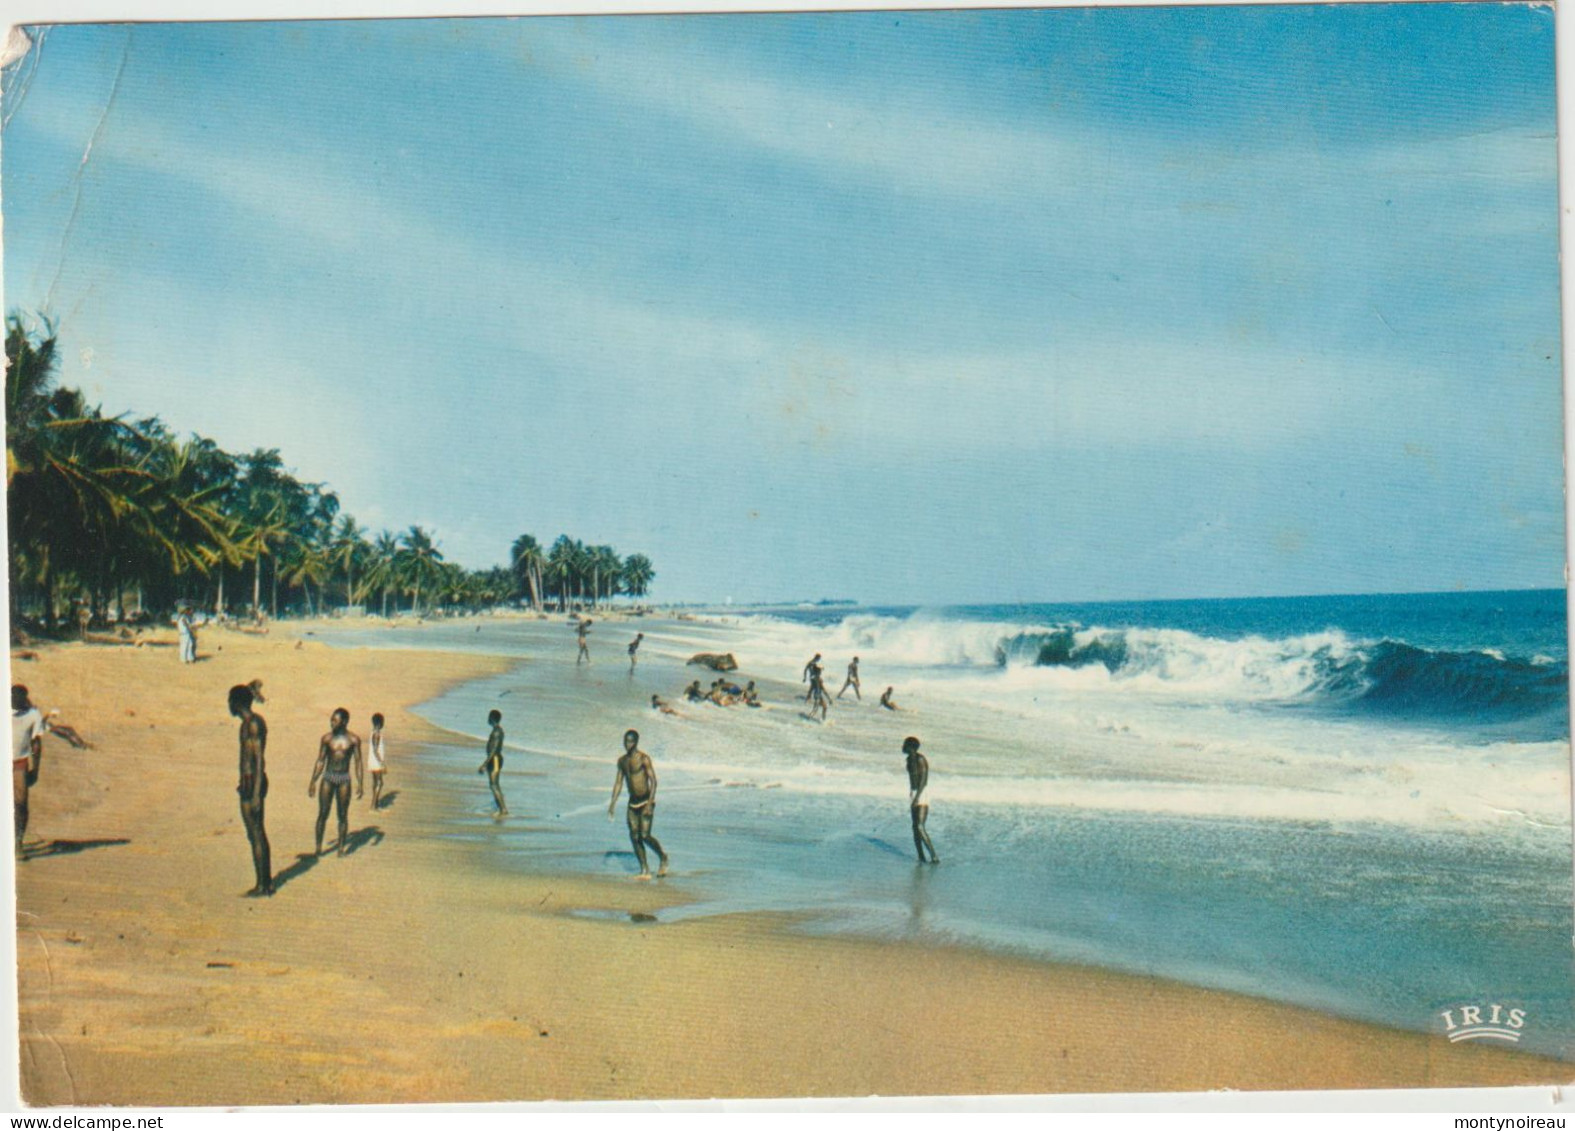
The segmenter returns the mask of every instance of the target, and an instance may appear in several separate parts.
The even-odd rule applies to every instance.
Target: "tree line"
[[[57,328],[45,319],[33,330],[14,312],[6,321],[6,422],[11,624],[30,622],[51,631],[67,613],[85,610],[91,622],[127,621],[129,608],[140,614],[161,615],[186,602],[222,615],[239,610],[316,614],[338,605],[375,605],[383,612],[482,608],[526,599],[535,608],[597,603],[619,594],[643,597],[656,573],[645,554],[620,555],[612,548],[560,536],[547,551],[529,534],[514,540],[509,565],[471,571],[445,560],[429,532],[418,526],[373,534],[361,526],[326,485],[302,481],[284,466],[277,448],[230,454],[203,436],[178,437],[156,416],[133,420],[105,415],[78,391],[57,384]]]

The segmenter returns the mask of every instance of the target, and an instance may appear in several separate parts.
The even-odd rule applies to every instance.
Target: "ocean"
[[[793,911],[795,929],[971,947],[1162,977],[1287,1002],[1402,1029],[1441,1033],[1464,1005],[1522,1010],[1519,1047],[1575,1060],[1568,664],[1565,591],[915,608],[716,610],[695,621],[597,623],[592,629],[594,664],[576,667],[573,630],[560,619],[444,622],[413,630],[335,630],[335,642],[479,650],[523,657],[514,671],[459,688],[422,708],[425,717],[475,741],[422,752],[467,801],[453,813],[451,835],[490,839],[501,867],[633,874],[622,818],[604,817],[623,729],[636,726],[661,775],[656,832],[674,858],[674,879],[693,900],[658,919],[746,910]],[[683,663],[697,651],[731,651],[768,704],[762,711],[679,703],[683,686],[713,673]],[[511,753],[503,784],[521,820],[494,824],[476,766],[487,709],[503,709]],[[919,867],[910,837],[902,742],[918,736],[931,767],[929,830],[943,863]],[[819,651],[834,695],[851,656],[860,657],[862,699],[849,690],[821,724],[803,714],[801,669]],[[648,634],[632,673],[623,647],[638,626]],[[678,703],[682,718],[651,711],[651,693]],[[899,711],[875,705],[888,686]]]

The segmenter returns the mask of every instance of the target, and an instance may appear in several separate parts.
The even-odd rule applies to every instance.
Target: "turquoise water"
[[[487,621],[335,635],[344,642],[455,648],[543,658],[462,688],[422,708],[437,724],[480,738],[487,709],[503,709],[512,750],[504,781],[520,820],[493,825],[474,747],[435,748],[428,756],[470,800],[452,833],[493,838],[503,867],[633,875],[622,819],[605,818],[621,731],[637,726],[662,775],[656,831],[675,859],[675,881],[697,901],[665,917],[750,908],[802,911],[807,929],[967,945],[1154,975],[1281,1000],[1405,1029],[1440,1032],[1442,1009],[1488,1001],[1527,1011],[1521,1047],[1573,1059],[1567,663],[1562,592],[928,610],[808,610],[727,616],[726,623],[645,623],[640,668],[629,673],[622,646],[634,627],[599,623],[592,635],[598,663],[576,669],[572,631],[561,621]],[[658,716],[646,705],[653,691],[671,699],[700,671],[681,662],[699,650],[731,650],[766,693],[766,711],[684,705],[684,718]],[[919,735],[932,762],[931,832],[944,863],[918,867],[907,826],[901,739]],[[865,700],[841,699],[823,725],[800,714],[798,672],[813,651],[825,653],[833,692],[848,656],[861,655]],[[899,714],[872,705],[883,686],[896,686]]]

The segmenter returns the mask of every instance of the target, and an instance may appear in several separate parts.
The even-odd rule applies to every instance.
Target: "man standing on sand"
[[[654,848],[660,859],[657,876],[665,876],[668,871],[668,856],[652,833],[657,777],[649,755],[638,749],[639,733],[631,729],[623,735],[624,753],[617,761],[614,785],[608,809],[608,819],[612,819],[620,790],[627,782],[628,792],[627,821],[630,839],[640,866],[639,880],[651,880],[645,845]]]
[[[383,731],[384,719],[382,713],[375,713],[371,716],[372,728],[369,738],[367,766],[372,779],[374,811],[381,809],[381,799],[386,768],[386,749]]]
[[[859,658],[854,656],[848,666],[846,679],[837,696],[839,700],[850,686],[855,691],[856,699],[862,700],[858,670]]]
[[[588,618],[579,620],[577,629],[578,651],[576,663],[578,667],[582,660],[586,663],[590,663],[590,657],[588,647],[588,632],[593,622]]]
[[[928,781],[928,761],[920,751],[920,739],[911,736],[905,739],[903,746],[910,786],[910,815],[913,837],[920,863],[926,862],[926,848],[929,854],[929,863],[936,864],[939,860],[926,830],[928,804],[921,800]]]
[[[28,797],[30,788],[38,779],[42,753],[42,739],[48,725],[42,714],[30,701],[28,689],[22,685],[13,685],[11,693],[13,710],[12,733],[13,802],[15,830],[15,853],[18,860],[22,859],[22,846],[29,815]]]
[[[350,771],[353,763],[357,800],[363,796],[363,752],[361,738],[348,730],[349,714],[344,708],[338,708],[331,714],[331,730],[321,738],[319,752],[308,788],[308,797],[314,796],[320,778],[323,785],[319,797],[319,812],[315,827],[317,856],[322,856],[324,834],[331,804],[337,799],[338,829],[337,855],[345,856],[348,833],[348,813],[350,802]]]
[[[177,612],[176,623],[179,639],[179,655],[182,663],[192,663],[196,661],[196,639],[191,609],[183,605]]]
[[[504,732],[501,726],[501,711],[494,709],[489,712],[488,722],[492,728],[487,741],[485,760],[478,769],[478,774],[484,773],[488,776],[490,788],[494,798],[498,817],[508,816],[508,812],[500,784],[500,776],[503,765]]]
[[[628,645],[628,653],[631,671],[635,668],[637,661],[637,652],[643,639],[643,633],[637,632],[635,639]]]
[[[241,815],[251,847],[255,876],[254,888],[245,894],[249,897],[271,896],[274,892],[271,870],[270,848],[264,826],[264,801],[266,794],[265,752],[267,733],[265,719],[253,711],[254,691],[247,685],[237,685],[229,690],[228,705],[230,714],[240,720],[239,737],[239,780],[237,788]]]

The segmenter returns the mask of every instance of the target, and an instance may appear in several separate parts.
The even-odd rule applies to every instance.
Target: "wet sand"
[[[1575,1079],[1572,1066],[1508,1050],[1338,1020],[1302,1009],[1150,979],[953,949],[790,934],[779,917],[755,914],[662,923],[650,918],[686,894],[680,877],[658,885],[510,873],[489,865],[485,840],[450,839],[431,818],[442,786],[420,765],[419,743],[456,741],[410,711],[455,683],[502,671],[509,662],[479,655],[328,649],[305,627],[260,637],[212,630],[201,635],[202,663],[180,666],[173,647],[46,645],[12,672],[96,745],[81,752],[49,738],[28,834],[30,859],[16,870],[21,1095],[30,1104],[171,1106],[561,1099],[605,1099],[1405,1087],[1548,1083]],[[318,737],[339,705],[363,735],[373,710],[388,715],[390,804],[373,813],[369,793],[351,808],[349,855],[311,857],[316,804],[305,796]],[[267,822],[281,890],[270,900],[241,899],[253,876],[236,802],[236,725],[224,708],[228,687],[261,678],[270,733]]]

